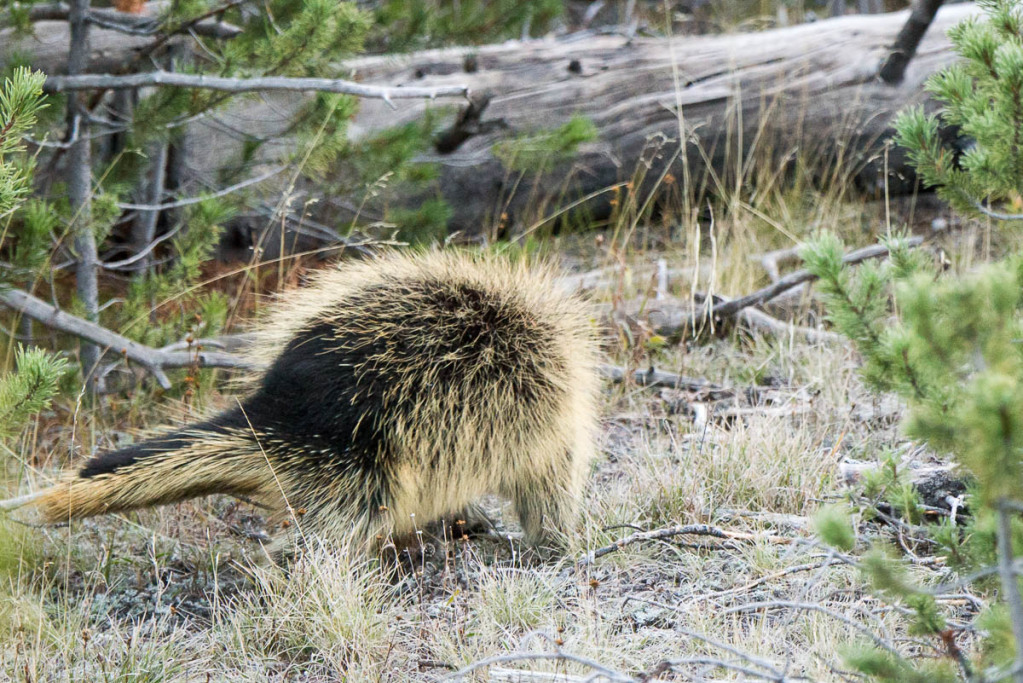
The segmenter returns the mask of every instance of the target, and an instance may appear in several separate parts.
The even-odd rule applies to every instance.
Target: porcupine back
[[[596,352],[585,304],[560,290],[551,268],[531,268],[495,257],[438,251],[416,254],[394,252],[375,259],[328,269],[315,275],[311,284],[284,295],[257,334],[251,357],[267,367],[241,404],[202,423],[91,459],[77,475],[39,494],[12,501],[35,509],[47,523],[173,501],[217,491],[256,498],[281,512],[303,510],[299,525],[304,532],[337,537],[353,530],[368,537],[392,531],[402,532],[465,507],[487,492],[511,498],[530,541],[541,544],[573,522],[592,451],[595,424]]]

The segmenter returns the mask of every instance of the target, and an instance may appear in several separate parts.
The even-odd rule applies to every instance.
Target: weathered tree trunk
[[[45,20],[33,23],[33,35],[19,36],[13,28],[0,28],[0,67],[5,66],[8,59],[16,55],[29,56],[31,66],[48,74],[68,74],[70,25],[67,21]],[[81,73],[115,71],[130,60],[154,40],[150,37],[126,35],[115,31],[93,27],[88,57]]]
[[[570,195],[557,201],[559,205],[631,178],[638,164],[649,163],[648,182],[655,182],[667,168],[676,178],[718,193],[735,186],[737,174],[748,175],[751,159],[771,157],[772,162],[817,161],[829,174],[837,164],[849,170],[849,178],[867,192],[884,187],[885,141],[890,137],[892,116],[902,107],[927,100],[922,86],[927,77],[955,59],[944,31],[974,11],[971,6],[955,5],[941,9],[897,85],[887,85],[878,78],[878,68],[906,21],[908,13],[848,17],[753,34],[672,39],[631,39],[608,36],[509,44],[479,49],[474,74],[461,69],[466,49],[417,53],[404,60],[369,57],[350,64],[363,82],[426,85],[460,82],[493,95],[482,121],[501,119],[508,125],[469,139],[451,154],[429,154],[425,160],[440,163],[439,190],[453,208],[452,229],[475,233],[507,213],[506,221],[532,226],[539,216],[529,214],[530,204],[543,206],[542,197],[563,192],[568,175]],[[599,141],[583,147],[574,165],[540,178],[509,172],[493,153],[495,141],[561,125],[576,113],[591,119],[598,129]],[[382,103],[363,102],[352,129],[363,137],[418,117],[427,103],[401,103],[395,112]],[[889,190],[895,193],[913,189],[912,174],[898,149],[888,153]],[[596,215],[608,210],[610,192],[590,204]],[[651,140],[661,136],[671,139],[655,156],[650,152]],[[683,153],[673,160],[682,138],[687,140]]]
[[[240,34],[242,29],[211,17],[189,27],[187,33],[162,41],[160,36],[146,35],[153,22],[169,5],[169,0],[151,0],[142,5],[138,14],[126,14],[111,8],[88,8],[87,17],[95,21],[90,32],[90,47],[81,73],[96,73],[117,72],[133,62],[139,55],[153,49],[154,44],[159,40],[161,49],[181,43],[193,45],[192,34],[201,38],[229,39]],[[28,57],[32,67],[49,74],[68,74],[71,5],[61,2],[35,4],[27,9],[32,26],[31,34],[25,35],[8,26],[7,13],[0,8],[0,68],[6,67],[12,57]]]
[[[91,156],[91,141],[88,111],[85,102],[87,93],[74,93],[68,98],[67,113],[68,132],[71,144],[67,160],[67,189],[72,218],[72,228],[76,260],[76,288],[78,297],[85,310],[85,318],[91,322],[98,321],[98,264],[97,247],[93,231],[91,209],[92,179]],[[69,74],[77,74],[85,71],[90,50],[89,25],[84,17],[89,12],[90,0],[71,0],[71,10],[69,40],[70,53],[67,68]],[[99,347],[83,342],[80,351],[83,377],[88,381],[99,359]]]
[[[830,176],[835,174],[871,193],[887,185],[891,195],[914,188],[912,174],[899,150],[885,151],[892,117],[904,105],[926,101],[925,78],[954,59],[944,32],[976,9],[971,5],[953,5],[940,10],[899,83],[890,86],[879,79],[879,69],[910,13],[848,16],[759,33],[705,37],[643,38],[578,33],[564,38],[356,59],[343,65],[343,72],[367,84],[421,86],[467,84],[478,94],[491,96],[471,135],[442,136],[446,144],[419,159],[440,165],[436,185],[420,192],[396,187],[365,200],[366,191],[336,202],[313,186],[306,188],[317,200],[312,218],[327,225],[351,221],[350,206],[370,220],[386,216],[389,209],[413,207],[427,198],[443,196],[453,211],[448,227],[469,235],[493,230],[499,223],[521,230],[579,198],[596,195],[585,207],[595,219],[609,214],[613,194],[602,190],[633,178],[638,167],[645,170],[645,183],[635,189],[645,195],[667,170],[690,196],[729,191],[743,183],[756,183],[752,169],[774,170],[799,161],[812,162]],[[308,100],[290,93],[243,99],[219,116],[199,121],[189,131],[187,166],[208,185],[218,177],[217,171],[242,159],[242,132],[261,138],[284,136],[263,146],[261,159],[271,164],[294,152],[294,141],[286,138],[294,115]],[[494,152],[495,143],[558,127],[577,114],[595,123],[598,139],[581,147],[573,162],[560,164],[539,175],[508,170]],[[353,138],[365,138],[421,117],[429,102],[363,102],[350,130]]]

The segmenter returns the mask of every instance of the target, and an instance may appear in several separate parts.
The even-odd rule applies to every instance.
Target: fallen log
[[[944,31],[976,11],[972,5],[951,5],[938,14],[900,81],[890,86],[879,78],[880,63],[908,18],[908,12],[842,17],[793,27],[739,35],[667,38],[643,38],[585,33],[550,39],[362,58],[344,64],[352,77],[366,84],[430,87],[466,83],[472,92],[488,94],[485,111],[472,111],[473,126],[441,137],[439,146],[417,160],[439,165],[437,184],[420,193],[399,187],[353,203],[378,216],[391,208],[415,206],[427,197],[443,196],[452,210],[448,228],[471,235],[493,232],[499,222],[521,232],[541,224],[550,213],[578,198],[595,194],[585,205],[591,219],[609,215],[614,193],[600,191],[631,179],[641,166],[645,179],[635,190],[643,202],[655,185],[683,185],[713,193],[735,187],[737,173],[747,182],[752,159],[764,159],[770,168],[815,159],[831,174],[836,165],[849,171],[846,177],[867,192],[878,192],[887,176],[890,195],[914,188],[913,174],[899,150],[885,151],[893,115],[906,105],[928,101],[922,85],[928,76],[955,59]],[[231,127],[262,137],[284,131],[302,104],[302,98],[269,97],[228,112],[217,121],[200,121],[193,130],[190,165],[211,177],[241,143],[227,135]],[[581,146],[573,161],[554,166],[543,174],[508,169],[495,153],[495,145],[560,126],[578,114],[594,123],[597,139]],[[383,103],[363,102],[349,129],[352,138],[363,139],[420,118],[433,102]],[[328,224],[351,221],[352,213],[320,201],[314,218]],[[263,149],[268,162],[292,148],[284,141]],[[451,122],[467,117],[451,110]]]
[[[977,10],[970,4],[941,8],[900,80],[888,85],[879,76],[880,65],[909,17],[909,12],[841,17],[803,25],[748,34],[646,38],[583,32],[556,38],[358,58],[338,66],[338,76],[370,86],[442,88],[465,83],[477,95],[463,112],[450,109],[448,129],[438,136],[436,147],[416,160],[438,165],[439,176],[429,188],[392,187],[367,193],[360,189],[353,201],[316,201],[310,218],[326,225],[348,224],[354,217],[387,216],[390,209],[415,207],[427,198],[444,197],[452,211],[448,228],[470,236],[495,233],[499,224],[516,233],[543,225],[556,209],[593,194],[583,207],[592,221],[609,216],[615,192],[601,190],[631,180],[640,168],[644,179],[631,189],[644,202],[656,188],[678,187],[695,194],[729,191],[739,180],[750,182],[751,159],[762,159],[772,168],[815,159],[830,174],[840,165],[847,179],[870,193],[888,183],[889,196],[914,188],[914,177],[899,149],[885,152],[893,114],[905,105],[928,101],[922,85],[928,76],[955,59],[944,31]],[[311,94],[281,93],[239,101],[217,116],[194,122],[188,133],[186,165],[203,186],[214,186],[225,168],[237,162],[249,137],[270,138],[259,159],[275,166],[295,150],[287,132]],[[581,146],[574,158],[539,173],[508,169],[495,152],[495,145],[562,125],[578,114],[593,123],[597,139]],[[54,75],[63,71],[67,47],[67,22],[39,21],[31,38],[0,28],[0,67],[12,54],[29,54],[32,65]],[[420,118],[428,108],[452,104],[388,101],[362,103],[348,133],[358,141]],[[115,70],[151,45],[152,37],[127,34],[93,26],[91,73]],[[323,193],[310,182],[297,190],[318,198]]]

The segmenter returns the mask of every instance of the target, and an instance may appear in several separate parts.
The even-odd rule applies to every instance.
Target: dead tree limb
[[[738,312],[738,319],[748,328],[787,339],[790,334],[814,344],[839,342],[845,338],[840,335],[829,331],[815,329],[780,320],[758,309],[750,307]]]
[[[452,126],[438,134],[434,141],[434,149],[441,154],[451,154],[470,138],[506,126],[503,120],[489,121],[483,121],[482,117],[492,97],[490,93],[481,93],[470,97],[469,104],[462,109]]]
[[[603,364],[598,367],[601,376],[613,382],[620,383],[628,379],[641,386],[669,388],[704,394],[711,400],[718,400],[735,396],[734,390],[718,385],[703,379],[690,378],[675,374],[657,370],[652,367],[645,370],[641,369],[630,372],[621,367],[607,364]]]
[[[780,321],[752,307],[766,303],[780,295],[802,284],[817,279],[809,270],[801,269],[781,277],[770,285],[738,298],[728,299],[718,296],[714,298],[715,303],[711,307],[701,306],[696,312],[685,306],[667,304],[663,301],[650,303],[646,315],[652,331],[661,336],[676,341],[695,330],[709,318],[717,323],[736,317],[752,328],[783,335],[794,334],[815,343],[836,341],[841,338],[831,333],[798,326]],[[843,257],[843,264],[852,265],[867,260],[886,256],[889,252],[885,245],[876,244],[850,252]],[[923,241],[921,237],[914,236],[905,241],[910,246],[919,246]],[[696,303],[701,303],[706,300],[703,296]]]
[[[944,0],[914,0],[912,4],[910,14],[891,47],[888,55],[881,65],[879,71],[879,78],[887,84],[892,85],[900,83],[904,76],[906,68],[916,53],[918,47]]]
[[[702,293],[697,293],[696,300],[697,308],[695,313],[691,302],[668,297],[657,300],[639,299],[619,305],[609,304],[598,306],[598,310],[603,310],[608,322],[613,325],[625,324],[635,333],[649,332],[665,338],[670,341],[679,342],[687,330],[694,330],[699,322],[706,319],[707,309],[704,303],[707,297]],[[734,317],[741,325],[750,330],[787,339],[791,336],[805,340],[813,344],[834,343],[843,340],[842,336],[829,331],[816,329],[781,320],[753,307],[749,307],[737,312]],[[731,301],[725,297],[715,296],[714,301],[719,305]],[[718,323],[724,319],[714,318]]]
[[[98,318],[99,305],[98,282],[98,253],[91,212],[92,186],[91,142],[89,138],[90,120],[83,95],[74,92],[67,100],[67,123],[68,137],[74,139],[68,154],[67,194],[72,216],[71,229],[77,263],[75,271],[77,294],[85,309],[86,318],[94,323]],[[85,71],[90,51],[90,24],[85,20],[90,10],[90,0],[72,0],[69,22],[69,55],[67,70],[72,77]],[[80,351],[83,376],[90,376],[99,359],[99,350],[93,344],[83,344]]]
[[[20,290],[0,290],[0,303],[38,321],[49,328],[71,334],[96,346],[113,351],[132,361],[137,362],[154,376],[162,388],[169,389],[172,385],[165,373],[164,369],[185,367],[250,369],[254,367],[251,361],[236,355],[198,350],[192,351],[173,351],[151,348],[127,338],[92,322],[67,313],[46,302]]]
[[[301,92],[312,91],[345,94],[366,98],[388,101],[396,99],[434,99],[440,97],[464,97],[468,95],[468,87],[464,85],[453,85],[430,87],[391,87],[371,86],[340,79],[272,77],[248,78],[233,78],[161,71],[123,75],[89,74],[48,77],[42,89],[49,94],[84,90],[107,89],[128,89],[157,86],[197,88],[232,93],[271,92]]]
[[[618,551],[625,547],[636,543],[669,538],[681,535],[689,535],[708,536],[725,540],[735,540],[746,541],[767,540],[774,543],[787,544],[793,543],[791,538],[771,535],[755,534],[740,532],[726,531],[714,526],[701,524],[680,525],[644,532],[637,532],[621,539],[610,545],[591,551],[577,562],[577,566],[585,566],[604,556]]]
[[[715,305],[710,311],[710,315],[716,318],[724,318],[729,317],[748,307],[762,304],[803,283],[817,279],[810,271],[803,269],[797,271],[790,273],[768,286],[744,296]],[[888,255],[889,251],[886,246],[879,244],[862,248],[849,253],[843,257],[843,263],[850,265],[876,258],[880,258]],[[923,241],[922,237],[914,236],[905,241],[911,246],[919,246]]]

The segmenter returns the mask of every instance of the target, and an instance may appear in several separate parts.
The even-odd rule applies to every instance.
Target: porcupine
[[[265,369],[254,381],[255,389],[233,407],[205,420],[90,459],[75,475],[43,491],[0,504],[2,508],[26,507],[38,522],[53,523],[220,493],[255,499],[275,511],[279,521],[293,518],[302,533],[334,540],[353,533],[366,541],[409,533],[426,522],[464,510],[488,492],[511,499],[529,544],[548,545],[573,526],[594,447],[596,379],[596,350],[586,305],[559,289],[552,267],[532,268],[496,257],[449,251],[395,252],[321,271],[310,284],[280,297],[248,353]]]

